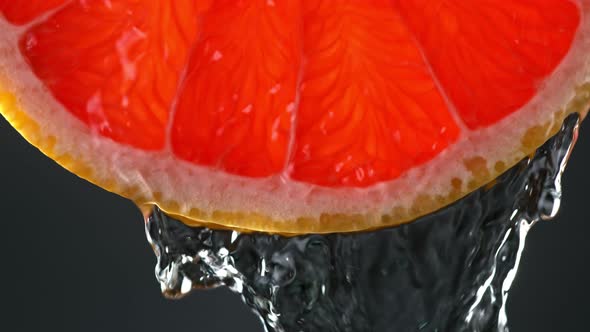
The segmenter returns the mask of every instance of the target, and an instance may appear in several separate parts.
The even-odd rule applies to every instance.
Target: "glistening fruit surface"
[[[567,112],[584,110],[584,99],[576,109],[569,107],[586,80],[574,79],[567,64],[588,64],[579,57],[586,39],[588,2],[563,0],[459,1],[440,0],[304,1],[16,1],[0,0],[0,11],[16,37],[4,37],[5,41],[16,40],[19,55],[9,55],[5,64],[25,64],[59,106],[87,128],[86,134],[96,141],[104,137],[122,147],[145,152],[144,158],[106,162],[106,170],[89,169],[87,177],[102,185],[140,201],[172,204],[168,210],[212,222],[233,223],[214,213],[257,215],[264,219],[283,203],[293,206],[271,219],[316,218],[324,213],[345,215],[357,229],[366,227],[365,213],[382,220],[384,208],[405,190],[411,198],[404,208],[410,210],[417,201],[423,206],[406,213],[408,219],[449,202],[490,179],[526,153],[521,145],[539,145]],[[408,190],[401,180],[429,185],[424,176],[407,175],[446,156],[454,156],[464,168],[455,174],[445,169],[431,192],[422,188]],[[228,174],[212,180],[210,195],[181,188],[177,196],[149,177],[158,172],[169,187],[208,185],[209,174]],[[546,103],[548,110],[539,110],[536,99],[550,99],[546,87],[570,80],[569,95],[557,90],[555,100]],[[59,142],[80,136],[56,129],[47,134]],[[361,190],[358,208],[341,209],[347,200],[355,200],[354,190]],[[56,121],[49,112],[31,115],[33,122]],[[510,126],[500,122],[517,113],[526,120]],[[72,157],[74,165],[92,163],[94,156]],[[5,68],[3,76],[20,82],[28,81]],[[109,168],[122,171],[120,178],[105,179]],[[505,138],[523,141],[502,151]],[[260,205],[276,189],[281,199]],[[405,218],[386,218],[385,224],[394,224]],[[499,143],[481,143],[497,135]],[[140,176],[121,184],[133,172]],[[438,160],[438,167],[456,167]],[[132,193],[128,187],[146,185]],[[253,228],[266,229],[261,220]],[[199,181],[186,184],[188,177]],[[318,220],[317,230],[325,229]]]

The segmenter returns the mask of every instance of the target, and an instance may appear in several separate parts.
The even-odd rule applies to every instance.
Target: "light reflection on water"
[[[167,216],[156,208],[146,222],[146,232],[158,258],[156,274],[165,295],[174,298],[185,295],[194,289],[226,286],[242,296],[245,303],[259,315],[268,331],[344,331],[349,332],[378,331],[508,331],[505,309],[508,292],[516,273],[528,230],[536,221],[552,219],[558,211],[561,197],[560,177],[577,135],[578,115],[571,115],[566,120],[560,132],[539,149],[533,157],[525,159],[501,176],[491,188],[481,189],[450,206],[407,225],[370,232],[347,234],[310,235],[287,237],[259,233],[243,234],[233,231],[187,226]]]

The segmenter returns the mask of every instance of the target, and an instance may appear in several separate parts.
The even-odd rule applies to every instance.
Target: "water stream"
[[[571,115],[565,121],[560,132],[538,149],[534,156],[525,159],[499,177],[493,186],[480,189],[448,207],[403,226],[374,231],[348,234],[308,235],[289,237],[259,233],[247,233],[188,226],[166,215],[156,207],[146,221],[146,232],[157,256],[156,275],[166,296],[173,298],[181,297],[196,289],[226,286],[241,296],[246,304],[260,316],[266,331],[345,332],[426,331],[507,332],[506,302],[509,290],[516,273],[527,233],[536,222],[553,218],[559,209],[561,194],[561,176],[577,135],[578,115]]]

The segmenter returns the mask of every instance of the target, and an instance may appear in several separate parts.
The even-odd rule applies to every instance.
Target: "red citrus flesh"
[[[15,0],[0,0],[0,12],[14,25],[39,20],[22,36],[19,48],[37,76],[69,112],[105,137],[146,151],[169,149],[179,158],[195,164],[209,166],[234,174],[259,178],[281,173],[299,181],[333,187],[363,187],[394,179],[407,170],[433,158],[467,131],[491,125],[529,102],[545,77],[551,74],[569,50],[580,21],[579,6],[568,0],[482,0],[467,2],[461,0],[267,1],[29,1],[25,11]]]
[[[578,112],[583,119],[590,105],[590,0],[239,0],[72,0],[50,1],[0,0],[0,113],[33,145],[74,173],[106,189],[131,199],[141,206],[154,204],[192,224],[294,234],[356,231],[398,225],[440,209],[489,182],[534,150],[558,130],[566,115]]]

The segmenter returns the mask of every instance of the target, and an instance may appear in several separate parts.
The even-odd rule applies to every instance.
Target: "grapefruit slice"
[[[0,0],[0,111],[25,138],[72,172],[140,204],[154,204],[188,222],[270,232],[293,233],[354,231],[396,225],[441,208],[489,181],[530,153],[558,129],[566,114],[577,112],[585,116],[590,100],[590,0],[351,0],[139,1]]]

